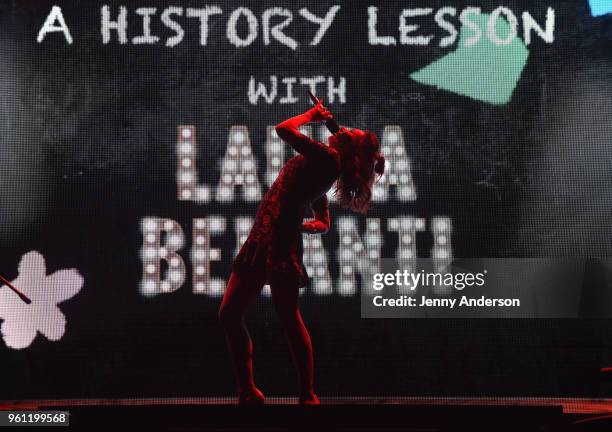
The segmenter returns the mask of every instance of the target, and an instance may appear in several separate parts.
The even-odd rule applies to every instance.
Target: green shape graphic
[[[482,36],[477,43],[469,47],[465,46],[466,41],[475,35],[469,27],[462,26],[458,48],[452,52],[410,75],[412,79],[420,83],[433,86],[481,101],[497,105],[505,104],[509,102],[526,64],[529,55],[529,51],[517,35],[509,45],[497,45],[489,39],[487,32],[487,25],[490,15],[486,14],[472,16],[472,20],[481,28]],[[503,40],[511,33],[511,25],[501,16],[497,21],[496,30],[499,38]]]

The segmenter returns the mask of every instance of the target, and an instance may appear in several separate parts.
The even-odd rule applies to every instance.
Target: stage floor
[[[465,406],[488,407],[561,407],[564,414],[612,414],[612,399],[564,398],[522,397],[498,397],[476,398],[454,397],[404,397],[400,398],[382,397],[353,397],[349,398],[331,397],[320,397],[322,405],[396,405],[419,406],[452,406],[456,407]],[[0,401],[0,409],[37,409],[59,407],[116,406],[173,406],[188,405],[192,406],[225,405],[235,405],[238,399],[229,397],[188,397],[176,398],[130,398],[108,399],[60,399],[38,400],[22,400],[18,401],[4,400]],[[297,404],[297,397],[272,397],[266,399],[266,405],[276,405]]]
[[[428,431],[451,432],[471,431],[538,432],[612,432],[612,399],[513,397],[468,398],[462,397],[406,397],[400,398],[378,397],[321,398],[321,406],[296,406],[297,398],[268,398],[265,406],[238,406],[236,398],[186,397],[180,398],[64,399],[42,400],[0,400],[0,410],[60,410],[69,412],[70,430],[97,431],[131,430],[194,431],[272,431],[279,432],[302,431],[419,432]]]

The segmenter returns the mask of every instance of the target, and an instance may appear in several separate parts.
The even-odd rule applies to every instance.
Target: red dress
[[[242,246],[232,265],[232,271],[238,274],[249,274],[265,272],[267,283],[288,283],[297,284],[300,288],[306,285],[309,277],[303,263],[303,248],[301,226],[307,211],[311,209],[316,212],[325,212],[329,205],[326,194],[340,174],[341,162],[337,151],[300,133],[297,140],[290,144],[299,154],[292,158],[284,165],[275,181],[264,196],[258,208],[253,226],[245,242]]]

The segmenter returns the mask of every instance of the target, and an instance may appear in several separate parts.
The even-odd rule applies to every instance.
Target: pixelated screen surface
[[[307,90],[322,98],[342,126],[371,130],[379,136],[387,170],[373,188],[372,207],[365,217],[340,207],[330,188],[331,227],[327,235],[304,235],[304,264],[311,279],[300,295],[301,310],[315,345],[316,381],[320,396],[424,395],[593,396],[600,384],[588,373],[612,360],[609,321],[580,313],[596,305],[602,317],[611,315],[610,297],[591,292],[593,268],[610,284],[610,265],[600,259],[612,255],[612,151],[612,17],[604,2],[583,0],[482,2],[404,1],[116,2],[0,2],[0,274],[33,301],[26,305],[7,284],[0,284],[0,358],[4,368],[0,398],[226,396],[234,393],[233,375],[217,313],[234,257],[247,237],[260,201],[294,151],[275,134],[275,125],[312,107]],[[583,271],[572,287],[576,298],[568,306],[575,319],[477,320],[473,319],[361,319],[359,294],[364,270],[389,257],[473,258],[552,257],[575,258]],[[246,317],[254,343],[256,377],[269,394],[283,396],[295,393],[294,374],[285,340],[266,285]],[[302,132],[323,143],[330,136],[322,123],[305,125]]]

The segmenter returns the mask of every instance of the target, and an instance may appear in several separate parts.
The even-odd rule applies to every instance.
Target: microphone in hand
[[[340,130],[340,128],[336,121],[332,118],[333,119],[327,119],[325,123],[328,130],[329,130],[331,134],[336,135]],[[318,98],[309,90],[308,89],[308,93],[313,103],[316,105],[320,102]]]

